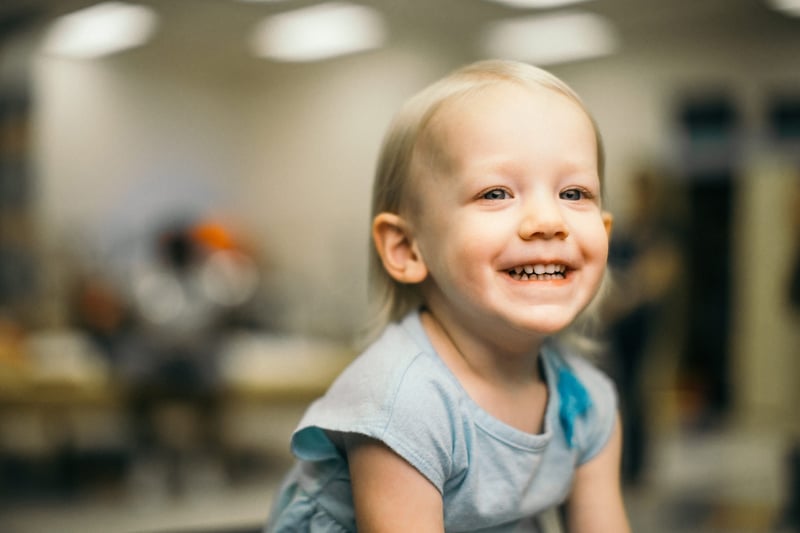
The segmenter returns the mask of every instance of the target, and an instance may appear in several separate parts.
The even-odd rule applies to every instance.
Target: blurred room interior
[[[798,530],[800,417],[800,277],[792,281],[800,254],[800,9],[788,0],[591,0],[527,4],[521,0],[359,0],[331,3],[308,0],[132,0],[128,3],[81,0],[4,0],[0,6],[0,522],[2,531],[256,531],[268,513],[272,492],[289,462],[288,437],[303,409],[356,353],[370,320],[366,284],[370,188],[379,142],[394,111],[411,94],[460,64],[487,57],[508,57],[539,64],[566,80],[582,96],[600,124],[606,148],[606,206],[616,215],[612,259],[618,284],[607,314],[606,352],[597,359],[618,381],[629,438],[624,473],[635,531],[749,532]],[[82,37],[122,36],[121,44],[101,50],[67,40],[72,30]],[[116,11],[133,16],[134,36],[113,25]],[[278,40],[295,31],[305,48],[299,51]],[[337,50],[335,23],[350,23]],[[334,16],[328,21],[302,22],[297,15]],[[81,27],[75,13],[101,15]]]

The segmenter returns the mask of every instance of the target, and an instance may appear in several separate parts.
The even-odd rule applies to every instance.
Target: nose
[[[527,203],[524,207],[523,215],[519,227],[519,235],[523,240],[542,239],[565,239],[569,236],[569,231],[561,210],[556,201],[537,199]]]

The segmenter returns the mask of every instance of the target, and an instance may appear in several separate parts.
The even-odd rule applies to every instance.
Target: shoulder
[[[617,398],[615,385],[609,376],[594,363],[585,357],[567,348],[559,348],[563,358],[567,363],[576,376],[587,389],[592,397],[593,402],[616,409],[616,404]]]
[[[330,433],[357,433],[381,441],[410,463],[440,488],[448,475],[455,428],[459,427],[459,390],[434,353],[402,324],[393,324],[337,378],[324,397],[314,402],[304,416],[292,439],[292,449],[299,458],[307,460],[322,460],[338,454],[329,437]]]
[[[556,365],[563,364],[577,380],[588,395],[590,405],[586,413],[577,419],[574,428],[576,437],[575,441],[578,454],[578,463],[582,464],[590,460],[602,450],[611,438],[617,418],[618,405],[616,388],[612,380],[592,362],[564,345],[555,343],[550,346],[549,357],[554,360]],[[559,403],[563,402],[564,398],[559,398]]]

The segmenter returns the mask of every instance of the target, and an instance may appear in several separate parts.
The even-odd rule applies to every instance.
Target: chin
[[[553,316],[539,317],[515,322],[520,328],[538,336],[549,336],[557,334],[569,327],[572,323],[573,319],[555,317]]]

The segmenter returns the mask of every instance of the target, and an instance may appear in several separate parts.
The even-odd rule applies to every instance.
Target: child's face
[[[607,257],[611,217],[601,210],[596,139],[592,123],[580,107],[566,96],[544,88],[532,89],[506,83],[446,105],[435,118],[432,132],[436,148],[443,151],[440,168],[419,170],[414,195],[420,206],[412,222],[412,230],[429,275],[421,287],[426,301],[434,312],[450,314],[451,319],[473,331],[522,331],[548,335],[567,327],[594,297],[603,276]]]

